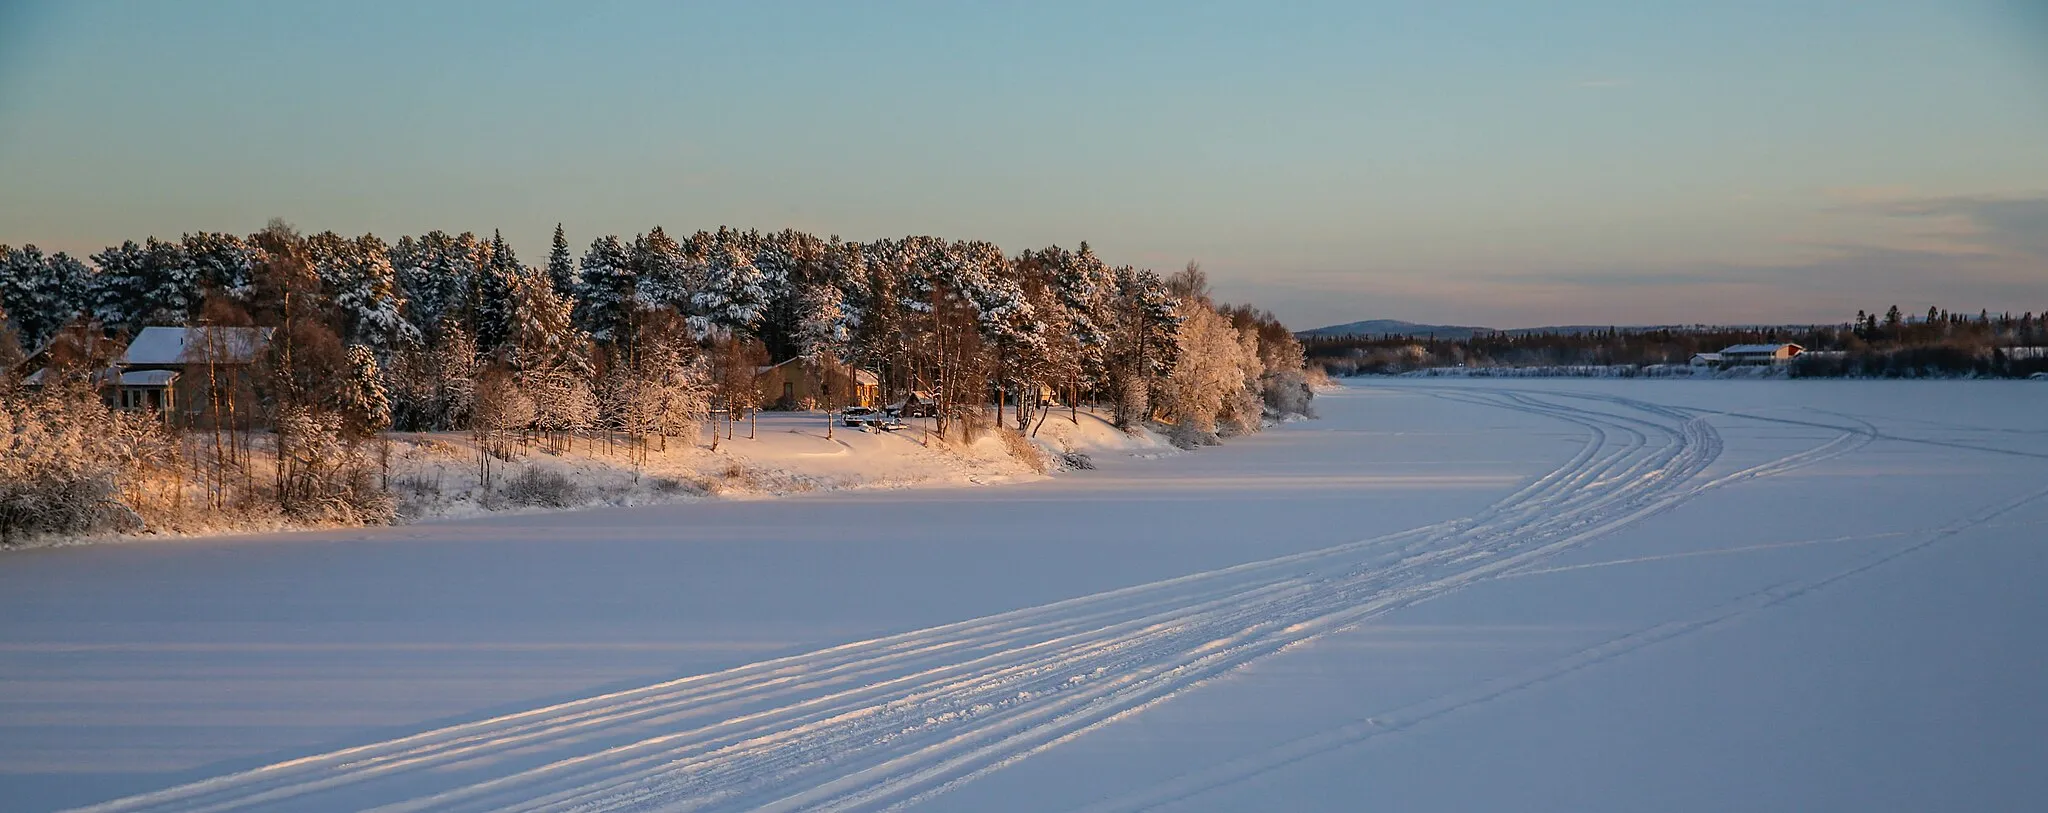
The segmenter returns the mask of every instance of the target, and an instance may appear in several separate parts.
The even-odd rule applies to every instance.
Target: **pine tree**
[[[701,335],[724,333],[751,335],[763,318],[768,303],[763,276],[745,247],[728,242],[715,247],[707,264],[705,287],[693,295],[694,313],[691,326]]]
[[[592,371],[587,349],[589,338],[573,321],[571,302],[554,292],[551,278],[540,269],[527,269],[513,280],[508,313],[507,360],[512,368],[521,372],[562,371],[587,379]]]
[[[599,341],[621,346],[631,344],[631,331],[637,284],[630,252],[618,236],[606,236],[593,241],[580,263],[580,280],[577,289],[574,314],[576,324]]]
[[[109,328],[129,328],[135,326],[149,309],[149,293],[152,287],[148,281],[147,256],[143,248],[131,240],[93,255],[92,259],[98,268],[98,273],[94,275],[90,314],[94,320]]]
[[[495,231],[486,251],[487,259],[474,278],[473,316],[478,344],[488,355],[503,347],[512,333],[511,314],[512,287],[525,270],[499,232]]]
[[[0,251],[0,307],[6,310],[19,332],[18,338],[26,351],[33,351],[82,313],[91,289],[90,270],[82,263],[61,252],[46,257],[35,245],[25,245],[20,248]]]
[[[547,267],[548,278],[556,294],[566,299],[572,297],[576,283],[576,269],[562,224],[558,223],[554,231]]]
[[[372,235],[346,240],[325,232],[307,240],[325,293],[332,301],[344,341],[369,346],[383,359],[402,349],[421,346],[424,342],[421,331],[404,317],[404,301],[389,259],[389,250],[382,240]]]
[[[353,344],[346,348],[346,375],[336,390],[336,409],[343,419],[343,428],[349,436],[357,438],[370,437],[391,425],[391,402],[383,382],[375,352],[365,345]]]
[[[181,243],[159,240],[150,236],[144,246],[144,266],[148,287],[146,297],[146,321],[162,324],[183,324],[199,311],[204,299],[204,282],[199,268],[191,262]]]
[[[415,241],[402,241],[395,269],[404,300],[410,305],[410,321],[438,342],[438,331],[452,317],[460,321],[465,320],[470,306],[469,296],[486,250],[470,233],[454,236],[437,230],[422,236]]]
[[[197,271],[201,285],[205,288],[215,290],[240,303],[246,303],[253,294],[253,274],[257,258],[255,249],[238,236],[224,233],[199,232],[185,235],[181,242],[187,259]]]
[[[692,289],[701,273],[688,258],[682,246],[657,225],[647,234],[635,238],[630,253],[631,272],[634,280],[633,298],[637,309],[650,311],[669,308],[680,314],[688,310]]]

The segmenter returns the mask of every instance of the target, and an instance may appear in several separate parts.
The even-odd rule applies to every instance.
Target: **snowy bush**
[[[120,477],[124,466],[142,466],[138,452],[150,449],[155,428],[144,421],[105,408],[91,391],[59,391],[0,398],[0,428],[6,429],[0,441],[0,544],[16,544],[41,535],[68,535],[141,530],[142,518],[120,499]]]
[[[1266,411],[1276,417],[1296,416],[1315,417],[1311,402],[1313,391],[1307,375],[1299,369],[1272,372],[1262,378],[1260,396]]]
[[[529,466],[518,474],[508,479],[503,490],[503,495],[509,502],[520,505],[559,508],[570,507],[578,503],[580,491],[570,478],[558,471],[533,466]]]

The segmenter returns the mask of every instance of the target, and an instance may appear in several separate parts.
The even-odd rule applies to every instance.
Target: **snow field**
[[[1789,607],[1812,606],[1985,534],[2026,534],[2048,516],[2048,435],[2005,390],[1939,413],[1908,397],[1871,408],[1842,394],[1903,392],[1897,385],[1796,390],[1797,381],[1726,390],[1727,382],[1491,384],[1403,382],[1338,394],[1323,406],[1328,419],[1163,463],[1129,462],[1013,489],[904,496],[901,512],[883,512],[869,494],[730,506],[669,537],[802,533],[831,537],[850,527],[871,556],[912,549],[917,557],[843,569],[842,580],[903,578],[923,616],[1016,602],[961,622],[897,626],[661,679],[296,754],[95,805],[96,810],[370,809],[392,810],[723,809],[807,810],[1240,808],[1263,801],[1301,808],[1352,809],[1367,798],[1349,776],[1373,776],[1373,792],[1411,807],[1547,807],[1538,799],[1456,783],[1462,759],[1414,764],[1449,729],[1448,754],[1486,742],[1528,742],[1529,732],[1577,732],[1579,753],[1609,746],[1598,735],[1630,730],[1624,718],[1587,730],[1567,710],[1528,705],[1641,663],[1784,623]],[[1513,649],[1448,662],[1426,650],[1376,648],[1347,656],[1346,643],[1462,624]],[[583,533],[597,556],[650,562],[590,514],[540,518],[532,533]],[[1584,781],[1616,789],[1558,807],[1639,808],[1658,790],[1594,768]],[[1298,544],[1203,548],[1205,530],[1223,541],[1257,535],[1259,524],[1223,520],[1225,508],[1254,515]],[[1000,549],[890,548],[889,536],[996,539]],[[514,517],[413,528],[435,536],[511,533]],[[1861,486],[1895,498],[1854,518],[1825,511]],[[1714,810],[1749,799],[1726,791],[1672,806]],[[1381,673],[1411,663],[1431,676],[1403,688]],[[1608,691],[1654,710],[1648,681]],[[1918,474],[1924,495],[1887,490],[1895,471]],[[1321,695],[1274,682],[1289,673],[1331,684]],[[808,576],[770,567],[755,574],[755,588]],[[1011,518],[1051,516],[1037,544]],[[788,612],[770,599],[732,609],[738,615]],[[633,606],[592,611],[636,624]],[[970,599],[1046,578],[1048,587]],[[1753,688],[1758,705],[1774,707],[1768,681]],[[635,509],[688,522],[684,508]],[[1232,735],[1186,738],[1197,723]],[[1049,562],[1007,558],[1021,544]],[[1578,620],[1545,632],[1545,615]],[[389,581],[372,568],[344,579]],[[1518,713],[1539,722],[1499,729]]]

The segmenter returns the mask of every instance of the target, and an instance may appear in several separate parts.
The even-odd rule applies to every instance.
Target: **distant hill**
[[[1302,337],[1365,336],[1400,335],[1455,340],[1469,339],[1478,334],[1494,332],[1492,328],[1469,326],[1435,325],[1385,319],[1376,319],[1323,327],[1296,333]]]

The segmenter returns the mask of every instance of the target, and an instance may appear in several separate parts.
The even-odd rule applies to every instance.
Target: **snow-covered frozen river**
[[[106,810],[904,809],[939,810],[1815,810],[2034,809],[2048,796],[2048,633],[2048,386],[2037,382],[1409,380],[1364,382],[1318,399],[1324,417],[1186,456],[1102,461],[1101,469],[1018,486],[853,493],[509,517],[345,532],[37,550],[0,555],[0,809],[41,810],[103,802]]]

